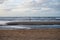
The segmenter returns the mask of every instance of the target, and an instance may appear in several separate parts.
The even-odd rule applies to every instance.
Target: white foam
[[[0,25],[6,25],[6,23],[10,22],[8,21],[0,21]]]
[[[18,26],[10,26],[11,28],[22,29],[32,29],[30,27],[26,27]]]
[[[7,29],[32,29],[30,27],[18,26],[2,26],[2,28]]]

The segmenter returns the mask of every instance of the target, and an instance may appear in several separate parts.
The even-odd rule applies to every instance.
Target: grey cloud
[[[35,7],[36,8],[46,7],[51,8],[56,10],[60,10],[60,0],[54,0],[56,1],[50,0],[48,0],[40,4],[36,4]],[[58,4],[55,4],[56,3]]]
[[[0,4],[4,3],[4,0],[0,0]]]

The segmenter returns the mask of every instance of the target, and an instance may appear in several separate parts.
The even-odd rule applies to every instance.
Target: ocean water
[[[48,21],[46,22],[51,21],[55,21],[56,23],[56,21],[60,22],[60,17],[0,17],[0,30],[7,30],[20,29],[41,29],[54,28],[60,28],[60,25],[6,25],[6,23],[11,22],[37,22],[41,21],[45,22]]]

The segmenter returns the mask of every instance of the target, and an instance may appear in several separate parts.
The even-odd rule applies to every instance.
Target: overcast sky
[[[60,0],[0,0],[0,16],[39,16],[37,17],[43,16],[41,17],[46,16],[51,16],[49,17],[56,16],[60,16]]]

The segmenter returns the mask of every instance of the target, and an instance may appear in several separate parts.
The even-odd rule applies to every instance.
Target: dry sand
[[[0,40],[60,40],[60,29],[41,29],[37,30],[33,29],[34,30],[0,30]]]

